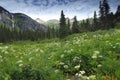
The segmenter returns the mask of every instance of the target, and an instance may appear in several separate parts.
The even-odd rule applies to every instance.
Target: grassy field
[[[0,80],[67,80],[79,80],[79,78],[83,80],[120,80],[120,30],[118,29],[111,29],[111,30],[91,32],[89,32],[81,34],[76,34],[69,36],[62,40],[56,39],[47,40],[41,41],[34,41],[36,42],[28,41],[20,41],[12,43],[5,43],[7,44],[0,43]]]

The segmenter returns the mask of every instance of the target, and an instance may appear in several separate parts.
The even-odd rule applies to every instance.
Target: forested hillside
[[[38,18],[37,20],[44,23],[40,24],[28,16],[24,14],[20,13],[12,13],[8,11],[2,7],[0,7],[0,80],[120,80],[120,6],[119,4],[115,12],[111,12],[111,7],[108,0],[103,0],[99,2],[99,10],[93,12],[93,17],[82,20],[78,20],[76,15],[73,19],[66,17],[67,10],[61,10],[61,13],[59,21],[55,19],[50,20],[46,23]],[[44,12],[47,8],[48,12],[49,0],[45,0],[47,4],[43,3],[44,0],[33,0],[33,2],[29,2],[24,0],[17,0],[21,5],[24,1],[24,5],[26,5],[32,9],[33,7],[37,10],[37,6],[44,7]],[[64,6],[79,0],[55,0],[59,3],[54,2],[53,1],[51,5],[53,10],[56,5],[61,7],[55,8],[57,9],[61,8],[64,1]],[[87,1],[82,0],[79,2],[83,2],[88,4]],[[11,1],[16,3],[16,0]],[[34,16],[38,15],[37,12]],[[71,10],[72,7],[69,6]],[[49,15],[50,13],[46,14]],[[42,9],[39,10],[42,11]],[[22,8],[23,10],[23,5]]]

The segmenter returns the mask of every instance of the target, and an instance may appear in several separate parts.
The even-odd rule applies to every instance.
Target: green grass
[[[89,32],[81,34],[74,34],[69,36],[62,40],[56,39],[32,42],[33,41],[20,41],[12,43],[5,43],[7,44],[1,43],[0,46],[0,80],[33,80],[37,80],[38,78],[42,80],[66,80],[66,75],[66,74],[70,75],[67,78],[71,78],[71,76],[75,76],[75,78],[81,77],[83,79],[81,80],[86,80],[86,78],[90,78],[90,80],[105,80],[107,74],[108,78],[115,78],[120,79],[119,74],[120,76],[120,62],[119,64],[120,56],[120,30],[118,29],[113,29],[109,30],[99,31],[93,32]],[[16,79],[19,77],[25,77],[21,79]],[[31,79],[29,79],[27,74],[29,74],[30,78]],[[25,72],[29,72],[27,73],[25,74]],[[17,78],[14,77],[17,76]]]

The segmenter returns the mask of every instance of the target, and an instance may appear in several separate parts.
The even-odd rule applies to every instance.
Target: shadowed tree
[[[94,11],[94,15],[93,24],[93,31],[98,30],[99,29],[97,16],[96,11]]]
[[[71,27],[70,23],[70,19],[68,17],[67,24],[67,31],[68,35],[71,34],[70,25]]]
[[[120,22],[120,6],[119,4],[117,10],[115,14],[116,22]]]
[[[100,23],[101,29],[109,29],[110,27],[109,23],[108,19],[109,21],[110,8],[107,0],[103,0],[103,2],[100,1],[100,7],[99,5],[100,11],[99,10],[100,19]]]
[[[79,29],[78,22],[76,17],[75,15],[74,20],[72,27],[72,33],[79,33]]]
[[[68,34],[67,29],[65,16],[63,12],[63,9],[61,12],[60,25],[60,29],[59,30],[60,34],[60,38],[63,38],[67,36]]]

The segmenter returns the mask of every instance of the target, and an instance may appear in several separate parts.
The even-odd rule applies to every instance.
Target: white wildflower
[[[78,74],[78,77],[82,77],[82,74]]]
[[[4,51],[5,54],[8,54],[8,51]]]
[[[85,74],[85,71],[80,71],[80,72],[82,75]]]
[[[18,63],[22,63],[24,61],[20,60],[18,61],[16,62]]]
[[[88,77],[91,79],[89,80],[96,80],[96,75],[92,75]]]
[[[87,76],[82,76],[82,79],[85,80],[87,79]]]
[[[8,49],[8,46],[3,47],[6,49]]]
[[[55,73],[59,73],[59,70],[55,70]]]
[[[3,48],[1,47],[0,47],[1,50]]]
[[[94,51],[94,54],[98,55],[100,52],[98,51]]]
[[[63,65],[66,63],[61,62],[58,64]]]
[[[116,45],[119,45],[119,43],[116,43]]]
[[[75,56],[73,59],[73,61],[76,61],[80,58],[76,56]]]
[[[19,67],[23,66],[23,64],[19,64]]]
[[[95,38],[98,36],[94,35],[92,36]]]
[[[100,55],[98,56],[101,58],[104,56]]]
[[[33,57],[31,57],[30,56],[29,61],[32,61]]]
[[[75,76],[78,76],[79,74],[80,73],[76,73]]]
[[[97,67],[101,67],[103,65],[100,64],[98,65],[97,66]]]
[[[64,54],[63,54],[59,57],[64,58]]]
[[[78,65],[73,68],[78,69],[80,68],[80,65]]]
[[[116,47],[117,46],[113,46],[114,50]]]
[[[70,79],[65,79],[68,80],[72,80]]]
[[[40,51],[41,53],[45,53],[44,52],[41,48]]]
[[[2,58],[1,54],[0,57],[1,58]]]
[[[109,41],[106,41],[106,43],[109,43]]]
[[[97,55],[93,55],[92,58],[95,59],[97,58]]]
[[[68,65],[64,65],[64,68],[67,69],[68,69]]]
[[[90,80],[90,78],[88,77],[85,79]]]
[[[36,52],[40,51],[39,50],[39,48],[34,51]]]

